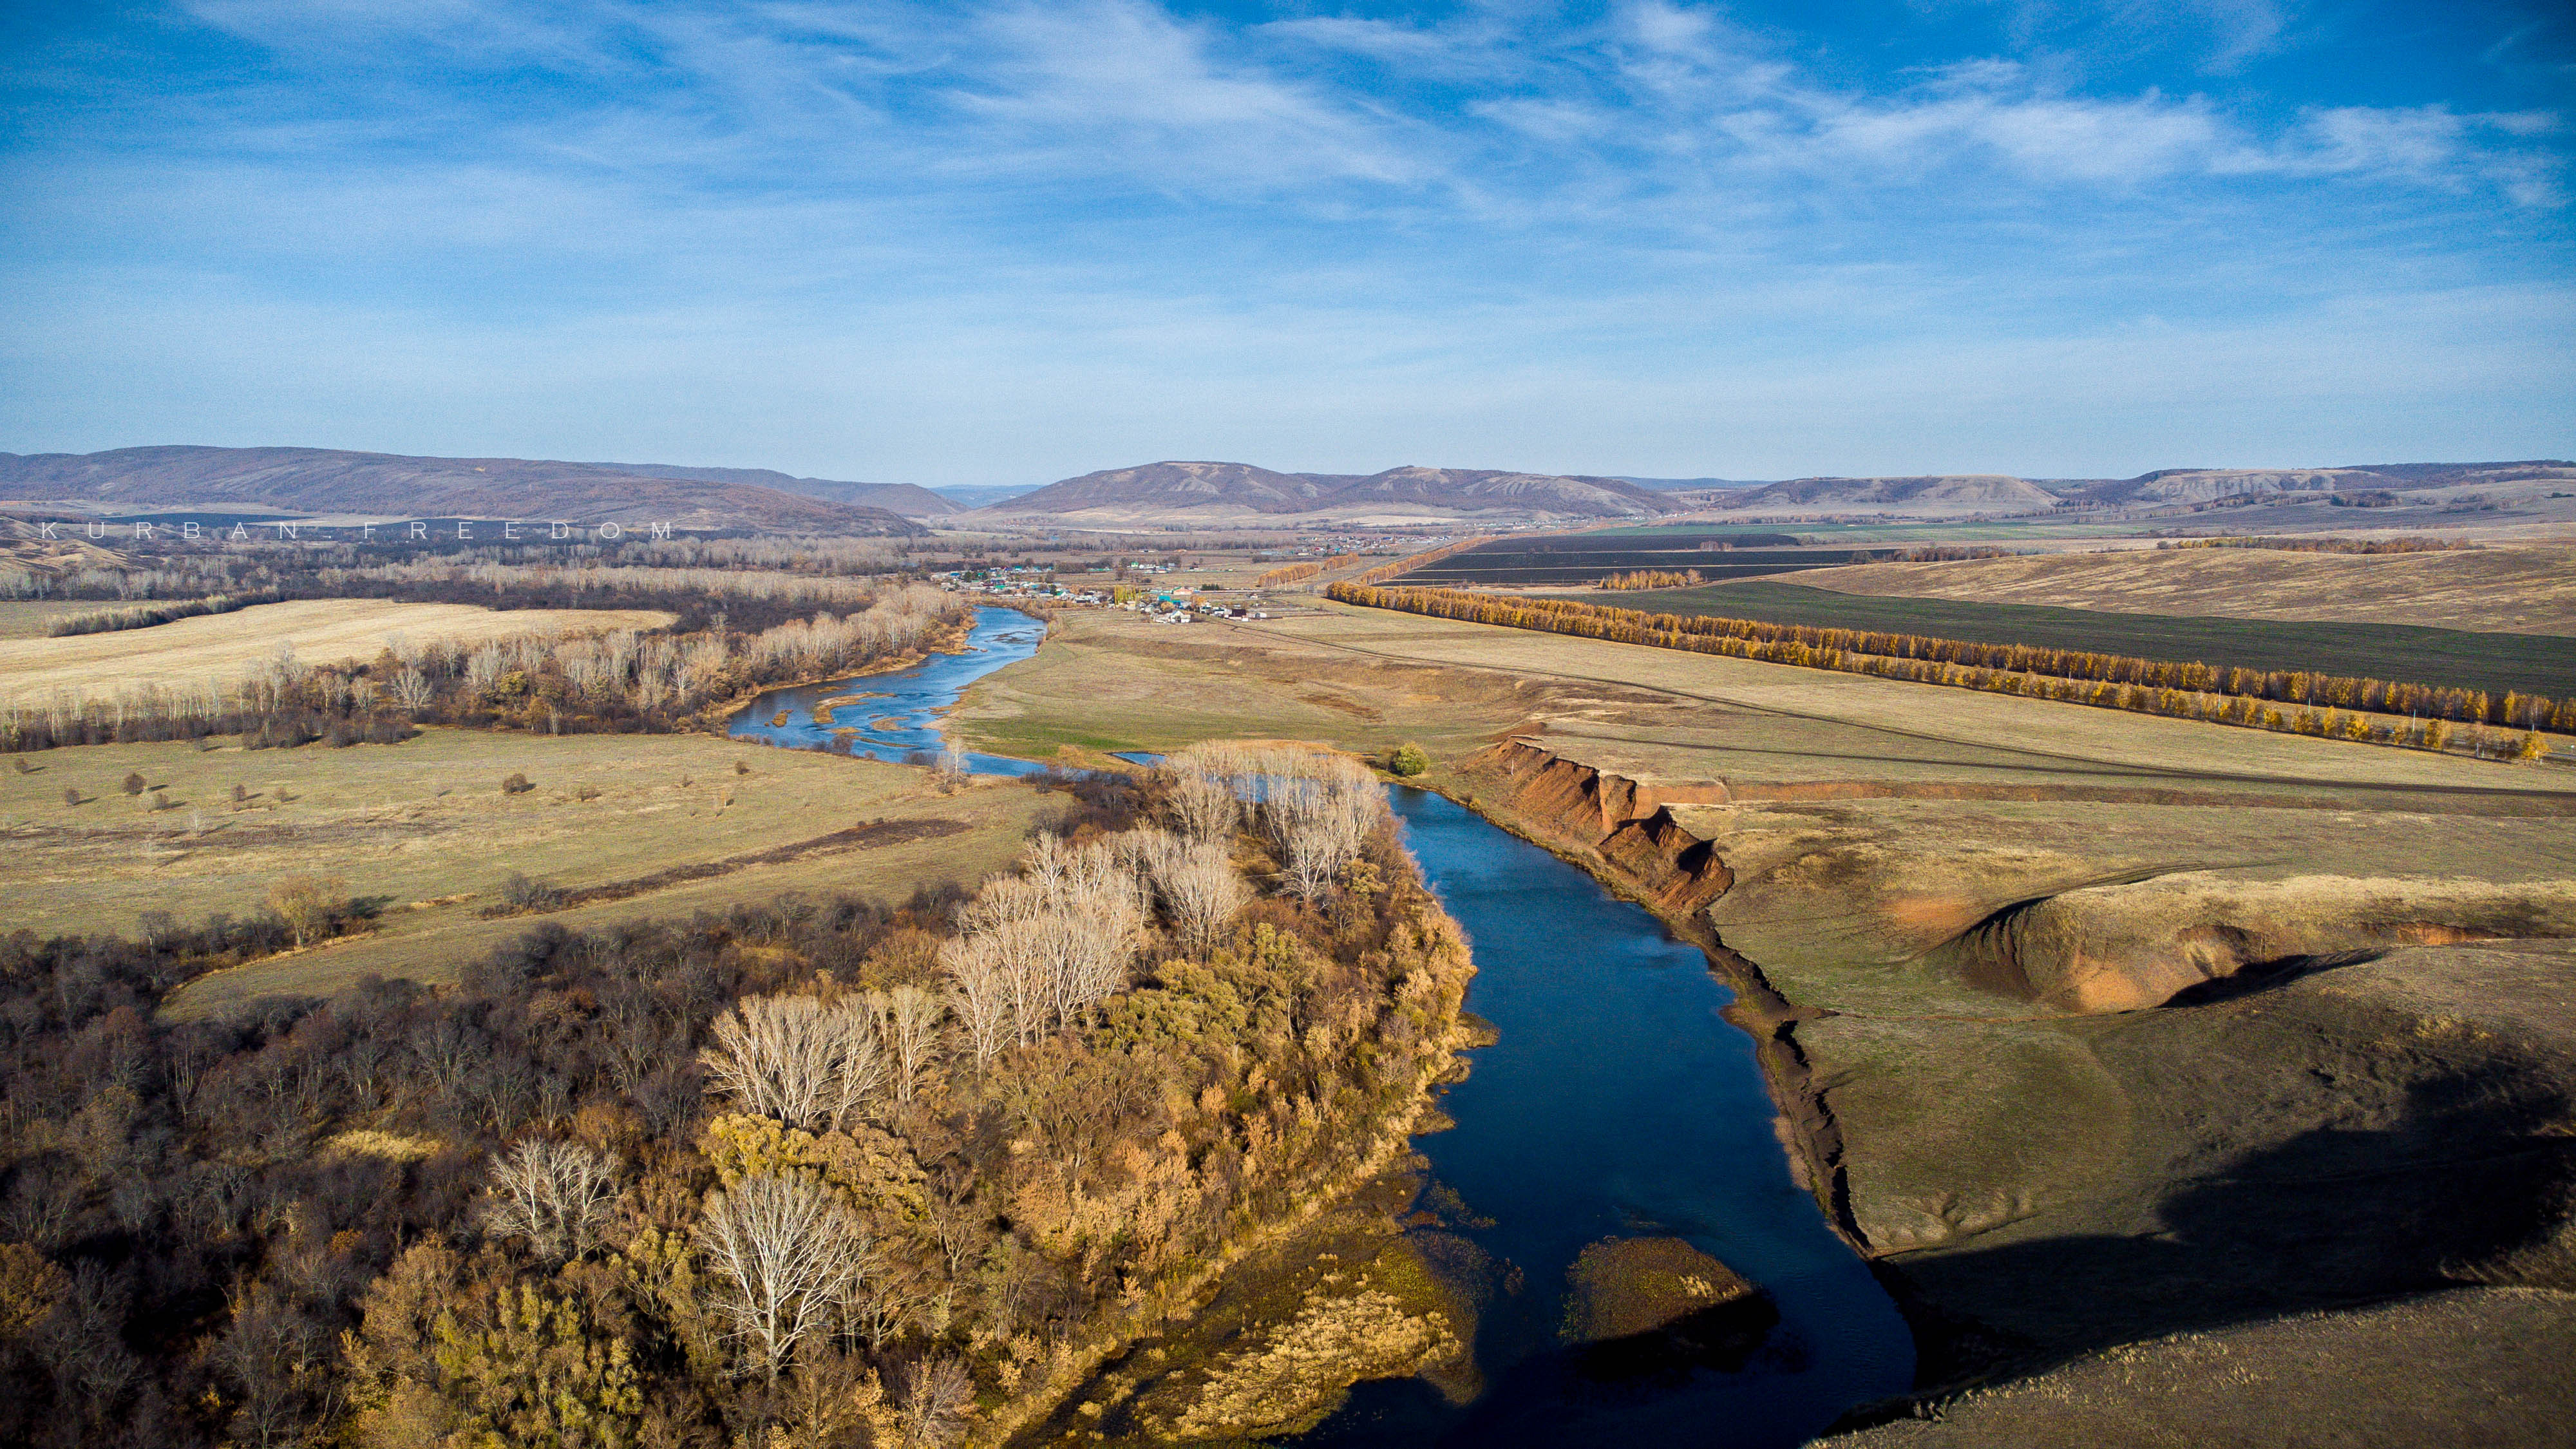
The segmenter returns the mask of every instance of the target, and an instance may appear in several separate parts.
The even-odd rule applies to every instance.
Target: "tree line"
[[[1323,563],[1308,561],[1287,564],[1264,572],[1255,579],[1255,586],[1261,588],[1281,587],[1313,577],[1323,571]]]
[[[1600,580],[1598,586],[1604,590],[1629,591],[1695,586],[1705,581],[1697,569],[1679,571],[1637,570],[1609,575]]]
[[[230,683],[143,684],[109,697],[19,701],[0,720],[0,746],[19,751],[91,743],[189,739],[236,734],[265,743],[355,742],[420,722],[564,732],[661,732],[717,723],[726,705],[755,689],[858,672],[921,649],[971,616],[971,602],[926,585],[881,586],[845,597],[850,612],[797,617],[774,603],[753,612],[784,619],[757,631],[738,629],[723,604],[702,594],[643,593],[637,599],[681,605],[682,626],[656,631],[622,629],[570,636],[532,635],[478,645],[397,637],[372,662],[307,664],[284,647]]]
[[[542,926],[436,987],[371,979],[324,998],[268,998],[181,1023],[160,1009],[179,984],[282,945],[290,927],[274,914],[186,926],[149,914],[138,936],[0,937],[0,1441],[33,1445],[840,1446],[996,1441],[1077,1384],[1100,1354],[1193,1302],[1209,1272],[1242,1244],[1395,1150],[1428,1085],[1451,1071],[1469,956],[1401,849],[1373,781],[1319,756],[1187,758],[1147,780],[1073,779],[1064,828],[973,894],[920,895],[902,907],[798,897],[580,933]]]
[[[2359,540],[2336,537],[2239,536],[2235,537],[2159,541],[2158,550],[2205,548],[2235,548],[2360,555],[2376,555],[2471,550],[2481,547],[2474,541],[2427,536],[2411,536],[2373,540]]]
[[[2389,682],[2305,672],[2262,671],[2031,646],[1986,644],[1912,635],[1646,612],[1569,600],[1505,598],[1438,589],[1393,589],[1336,584],[1326,594],[1343,602],[1448,618],[1801,666],[1867,674],[2230,724],[2442,749],[2454,722],[2481,731],[2492,725],[2528,733],[2509,747],[2526,759],[2542,754],[2536,732],[2576,733],[2576,700]],[[2509,749],[2479,734],[2469,740],[2476,753]],[[2406,726],[2370,722],[2367,714],[2407,715]]]
[[[1385,583],[1407,572],[1427,566],[1437,561],[1492,541],[1497,537],[1489,535],[1472,537],[1400,559],[1354,576],[1348,583],[1364,587]]]
[[[46,620],[48,637],[68,637],[157,626],[186,618],[220,614],[264,603],[277,602],[279,595],[263,593],[221,594],[200,598],[58,616]]]

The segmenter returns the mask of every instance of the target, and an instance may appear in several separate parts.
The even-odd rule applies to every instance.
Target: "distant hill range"
[[[961,506],[940,493],[917,485],[845,481],[793,476],[771,470],[655,464],[600,463],[592,466],[651,477],[753,485],[825,500],[883,509],[911,518],[930,518],[963,511]]]
[[[1875,512],[1918,514],[2016,513],[2046,511],[2055,505],[2058,496],[2028,480],[2005,475],[1927,475],[1894,477],[1828,477],[1788,480],[1751,489],[1697,492],[1673,495],[1698,507],[1731,511]]]
[[[925,534],[927,528],[882,505],[835,499],[770,483],[816,484],[761,470],[700,469],[501,458],[436,458],[296,447],[232,448],[175,445],[122,449],[90,454],[0,454],[0,501],[101,504],[124,512],[247,507],[301,516],[452,517],[644,524],[662,520],[689,529],[753,529],[871,536]],[[921,495],[941,513],[954,508],[922,489],[900,489]],[[882,490],[890,485],[853,484],[834,487]]]
[[[1020,497],[1035,491],[1040,485],[1024,484],[1020,485],[948,485],[929,490],[965,510],[979,509]]]
[[[2511,462],[2352,465],[2315,469],[2165,469],[2124,480],[2072,481],[2059,487],[2069,501],[2096,505],[2152,505],[2208,502],[2223,498],[2271,493],[2384,491],[2401,493],[2482,488],[2502,484],[2576,480],[2576,465],[2560,459]]]
[[[982,510],[993,518],[1051,516],[1098,523],[1158,522],[1394,522],[1477,517],[1575,519],[1647,517],[1676,509],[1670,498],[1618,478],[1403,466],[1368,475],[1283,473],[1239,462],[1168,461],[1085,474]]]
[[[2412,495],[2429,500],[2496,485],[2564,483],[2576,479],[2576,466],[2556,459],[2515,462],[2358,465],[2308,469],[2163,469],[2127,479],[2030,479],[2007,475],[1935,475],[1797,479],[1751,488],[1712,488],[1676,492],[1670,496],[1698,513],[1881,513],[1924,517],[2040,513],[2065,508],[2160,508],[2285,494]]]

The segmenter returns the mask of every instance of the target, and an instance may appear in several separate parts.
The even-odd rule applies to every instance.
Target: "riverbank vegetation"
[[[1187,1308],[1209,1273],[1254,1236],[1348,1187],[1398,1144],[1429,1083],[1449,1071],[1468,956],[1402,851],[1365,770],[1301,751],[1185,757],[1146,781],[1068,780],[1077,807],[1011,871],[966,898],[922,896],[902,907],[796,897],[680,921],[527,933],[444,988],[371,980],[327,998],[259,999],[218,1018],[171,1024],[155,1008],[174,988],[278,923],[1,941],[0,1125],[0,1439],[35,1444],[351,1443],[842,1444],[992,1439],[1140,1327]]]
[[[58,616],[48,620],[46,632],[49,637],[65,637],[150,627],[182,619],[229,612],[256,604],[275,601],[275,596],[262,594],[230,595],[217,594],[208,597]]]
[[[1447,590],[1378,588],[1336,583],[1326,593],[1337,601],[1436,617],[1980,690],[2256,728],[2433,749],[2446,747],[2454,720],[2472,729],[2464,742],[2478,752],[2540,757],[2537,735],[2509,742],[2490,737],[2485,727],[2576,734],[2576,700],[2404,683],[2293,671],[2222,670],[2208,664],[1716,617],[1684,617],[1559,599],[1501,598]],[[2367,718],[2373,714],[2406,716],[2404,721]]]
[[[2428,536],[2414,536],[2361,540],[2336,537],[2235,536],[2231,537],[2161,540],[2157,549],[2236,548],[2297,552],[2360,555],[2400,554],[2468,550],[2483,547],[2473,540]]]
[[[848,593],[844,612],[785,617],[767,627],[744,628],[702,593],[681,593],[692,614],[667,629],[639,629],[624,621],[593,634],[529,634],[480,642],[396,634],[371,660],[312,662],[298,659],[291,647],[246,661],[238,677],[88,689],[67,681],[41,703],[22,696],[0,725],[0,743],[21,751],[66,745],[242,735],[275,744],[356,743],[408,725],[442,723],[563,733],[664,731],[689,727],[698,713],[765,686],[862,672],[917,653],[970,616],[969,602],[926,585],[901,585]],[[226,619],[239,630],[264,639],[272,626],[252,609]],[[662,597],[650,588],[618,599]]]

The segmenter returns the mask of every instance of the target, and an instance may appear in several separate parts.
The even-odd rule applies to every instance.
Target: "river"
[[[1405,1445],[1797,1445],[1851,1405],[1903,1392],[1912,1381],[1912,1341],[1892,1302],[1791,1176],[1750,1037],[1718,1014],[1732,998],[1699,949],[1676,939],[1645,908],[1615,898],[1590,876],[1441,796],[1398,786],[1391,801],[1429,883],[1471,938],[1477,970],[1466,1005],[1500,1033],[1441,1101],[1456,1127],[1416,1139],[1435,1187],[1456,1193],[1478,1246],[1519,1271],[1518,1287],[1486,1306],[1474,1347],[1489,1390],[1464,1408],[1450,1405],[1417,1379],[1362,1384],[1336,1414],[1295,1443],[1339,1449]],[[1585,1245],[1607,1237],[1681,1237],[1764,1288],[1780,1321],[1741,1361],[1607,1380],[1561,1346],[1566,1269]],[[894,760],[941,747],[937,720],[972,680],[1034,653],[1044,626],[1013,611],[982,608],[963,653],[937,656],[905,671],[764,694],[733,723],[734,735],[812,747],[854,724],[851,751]],[[824,728],[810,718],[814,701],[855,691],[875,695]],[[977,772],[1021,774],[1042,768],[1033,762],[976,754]]]
[[[904,670],[764,692],[730,722],[729,735],[792,748],[838,748],[844,739],[849,753],[897,763],[944,748],[939,721],[970,683],[998,669],[1033,656],[1045,634],[1045,623],[1017,610],[980,606],[968,636],[959,652],[935,654]],[[1042,763],[995,755],[971,754],[968,762],[974,773],[1020,775],[1042,771]],[[864,696],[835,710],[829,725],[815,721],[813,710],[821,700],[844,695]]]

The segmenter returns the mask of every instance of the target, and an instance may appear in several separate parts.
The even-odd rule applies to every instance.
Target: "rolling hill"
[[[1945,475],[1801,478],[1752,488],[1702,488],[1671,494],[1696,511],[1711,513],[1883,513],[1924,517],[2041,513],[2057,508],[2159,509],[2294,494],[2412,493],[2429,502],[2464,490],[2500,487],[2524,490],[2576,481],[2576,465],[2551,459],[2521,462],[2388,464],[2276,469],[2177,468],[2156,470],[2128,479],[2030,479],[2007,475]]]
[[[918,485],[848,481],[793,476],[772,470],[657,464],[598,463],[592,466],[649,477],[752,485],[823,500],[883,509],[911,518],[932,518],[962,511],[959,505],[938,493]]]
[[[2154,506],[2208,502],[2222,498],[2290,492],[2422,492],[2527,483],[2563,483],[2576,478],[2576,465],[2559,459],[2511,462],[2351,465],[2309,469],[2164,469],[2129,479],[2086,482],[2066,492],[2070,502],[2100,506]]]
[[[1789,480],[1749,489],[1709,490],[1673,495],[1698,509],[1727,511],[1876,512],[1915,514],[2023,513],[2048,510],[2058,501],[2055,495],[2026,479],[2005,475],[1922,475],[1889,477],[1823,477]]]
[[[744,528],[854,535],[912,535],[926,532],[923,526],[886,509],[805,496],[758,484],[699,477],[655,477],[610,465],[508,458],[438,458],[293,447],[233,448],[174,445],[123,449],[89,454],[0,454],[0,500],[83,503],[136,512],[196,508],[253,508],[307,516],[440,517],[547,519],[639,525],[658,520],[693,529]]]
[[[1616,478],[1563,476],[1496,470],[1396,467],[1371,475],[1284,473],[1237,462],[1167,461],[1088,474],[1064,480],[985,510],[992,517],[1067,516],[1101,522],[1200,521],[1328,522],[1462,517],[1593,518],[1647,517],[1671,510],[1667,497]]]

